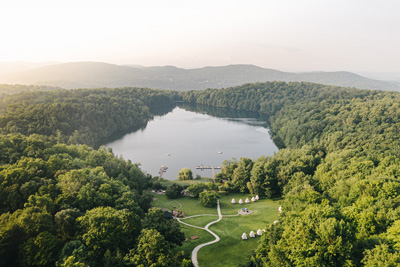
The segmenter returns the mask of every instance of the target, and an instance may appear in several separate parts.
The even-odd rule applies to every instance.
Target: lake
[[[141,163],[141,169],[153,176],[159,176],[160,167],[165,166],[169,168],[161,177],[172,180],[177,179],[179,170],[185,167],[192,169],[193,177],[197,174],[203,177],[212,177],[212,170],[196,170],[195,167],[200,165],[209,166],[220,166],[224,160],[239,159],[243,157],[255,159],[263,155],[272,155],[279,150],[270,137],[266,121],[258,113],[242,112],[226,109],[222,109],[197,106],[177,106],[159,116],[155,116],[153,120],[147,123],[146,127],[140,129],[124,135],[116,140],[108,142],[105,146],[111,148],[116,155],[122,155],[125,160],[130,160],[134,163]]]

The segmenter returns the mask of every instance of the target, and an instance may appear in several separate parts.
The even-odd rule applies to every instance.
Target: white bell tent
[[[254,231],[251,231],[249,235],[251,238],[255,238],[255,234]]]

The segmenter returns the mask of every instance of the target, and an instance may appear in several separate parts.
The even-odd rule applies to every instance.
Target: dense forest
[[[150,209],[152,197],[149,191],[152,186],[151,177],[141,171],[138,165],[114,156],[112,152],[102,147],[96,150],[86,145],[97,146],[105,138],[133,127],[144,126],[153,116],[151,109],[155,106],[163,106],[162,113],[174,102],[175,93],[140,88],[114,89],[38,91],[3,95],[1,106],[3,114],[0,118],[1,131],[0,148],[0,266],[152,266],[191,266],[191,262],[183,253],[175,249],[185,238],[177,222],[165,220],[162,210]]]
[[[225,190],[256,194],[270,198],[282,198],[282,210],[277,223],[269,226],[258,247],[249,257],[248,266],[398,266],[400,262],[400,93],[372,91],[336,87],[310,83],[269,82],[252,84],[224,89],[210,89],[202,91],[178,92],[133,88],[82,90],[21,93],[3,97],[0,125],[3,134],[1,138],[0,197],[0,239],[1,265],[42,266],[107,266],[111,265],[122,266],[176,266],[190,264],[181,253],[172,253],[172,247],[179,245],[183,238],[177,225],[163,220],[158,210],[149,210],[151,198],[146,191],[151,185],[150,178],[141,172],[137,165],[114,157],[111,152],[103,148],[96,150],[88,147],[117,132],[146,123],[153,115],[151,107],[172,104],[174,100],[245,111],[258,112],[268,117],[272,136],[281,149],[276,155],[255,160],[244,158],[226,161],[217,178],[224,182]]]
[[[4,97],[0,106],[0,110],[4,115],[0,117],[0,134],[17,133],[29,135],[34,133],[54,137],[57,141],[71,144],[86,144],[92,146],[99,146],[103,140],[119,132],[125,132],[135,127],[145,126],[152,116],[150,109],[156,106],[169,106],[173,104],[176,93],[169,91],[165,91],[136,88],[127,88],[125,89],[100,89],[60,90],[48,92],[41,91],[15,94]]]
[[[400,140],[399,136],[400,126],[399,93],[360,90],[307,83],[294,83],[274,82],[270,83],[249,84],[228,89],[197,91],[188,92],[183,95],[183,99],[188,102],[242,110],[257,111],[269,115],[272,135],[284,147],[273,157],[262,157],[255,161],[245,158],[225,162],[219,178],[228,180],[224,187],[239,191],[255,193],[268,197],[284,197],[282,212],[279,217],[279,222],[270,226],[256,250],[249,259],[247,266],[398,266],[400,262],[400,206]]]
[[[186,259],[182,252],[174,253],[173,248],[181,244],[184,238],[177,222],[165,220],[162,210],[151,208],[152,195],[148,190],[152,185],[150,177],[142,172],[136,164],[115,157],[109,150],[102,148],[95,150],[84,145],[74,145],[58,144],[44,136],[34,135],[27,137],[18,134],[0,137],[1,156],[0,179],[0,266],[149,266],[153,264],[160,266],[190,266],[190,260]]]

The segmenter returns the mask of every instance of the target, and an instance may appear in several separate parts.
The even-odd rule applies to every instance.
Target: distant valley
[[[315,72],[295,73],[263,68],[252,65],[232,65],[216,67],[208,67],[193,69],[184,69],[171,66],[155,67],[125,66],[96,62],[75,62],[49,65],[11,73],[0,72],[0,83],[43,85],[62,87],[67,89],[78,88],[121,87],[143,87],[183,91],[213,88],[225,88],[249,83],[273,81],[305,81],[337,86],[352,87],[363,89],[390,90],[400,90],[400,83],[370,79],[350,72]]]

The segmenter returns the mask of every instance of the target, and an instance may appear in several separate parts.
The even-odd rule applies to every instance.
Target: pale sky
[[[355,71],[400,72],[400,0],[264,0],[260,1],[246,0],[204,0],[200,1],[182,0],[132,0],[128,1],[116,0],[1,0],[0,5],[0,62],[17,61],[37,62],[50,61],[64,62],[81,61],[98,61],[119,64],[137,64],[146,66],[163,65],[173,65],[185,68],[234,64],[253,64],[263,67],[283,70],[326,71],[342,70]]]

